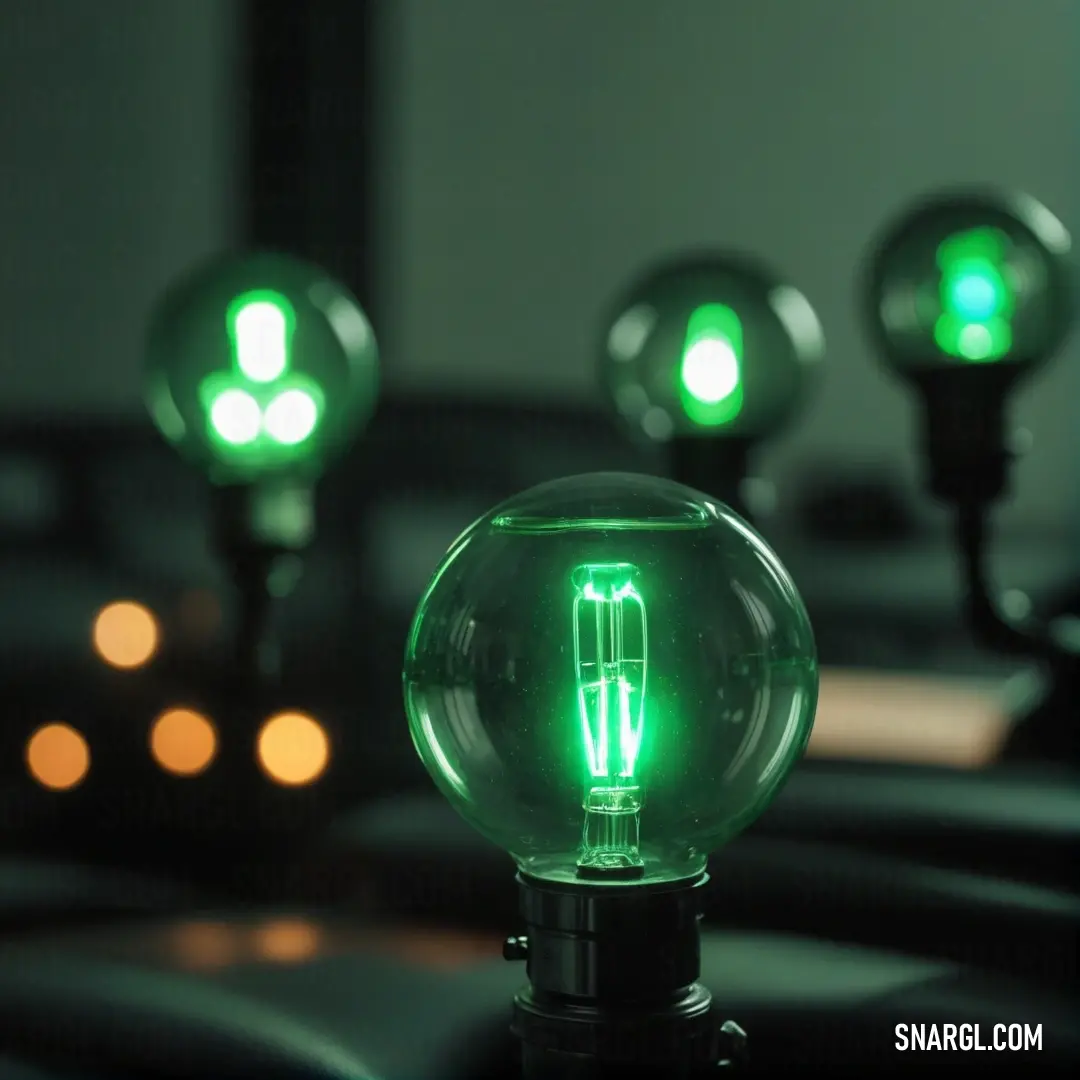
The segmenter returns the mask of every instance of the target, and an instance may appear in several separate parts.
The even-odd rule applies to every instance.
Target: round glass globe
[[[736,256],[706,255],[657,267],[619,299],[606,326],[600,365],[600,379],[619,416],[632,432],[657,442],[681,436],[761,438],[775,433],[790,421],[805,398],[811,373],[824,353],[824,338],[818,318],[805,296],[752,260]]]
[[[886,362],[901,373],[982,367],[1027,369],[1049,358],[1065,338],[1072,318],[1071,277],[1067,259],[1072,244],[1067,229],[1048,209],[1027,195],[960,191],[925,200],[898,218],[875,247],[866,274],[866,308],[871,332]]]
[[[782,563],[749,525],[711,498],[665,479],[599,472],[543,484],[506,501],[471,526],[450,548],[417,609],[405,652],[404,695],[414,746],[443,794],[476,829],[513,855],[522,871],[542,879],[616,885],[681,880],[701,872],[710,853],[741,831],[767,807],[804,751],[817,705],[818,671],[812,630],[800,596]]]
[[[348,290],[315,264],[280,254],[251,253],[215,259],[190,273],[168,291],[153,314],[148,331],[146,393],[149,412],[165,438],[217,483],[243,484],[278,476],[310,480],[318,476],[330,458],[344,450],[370,417],[377,397],[378,363],[375,338],[365,314]]]

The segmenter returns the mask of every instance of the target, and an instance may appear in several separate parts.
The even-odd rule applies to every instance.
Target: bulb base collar
[[[241,685],[279,675],[280,659],[274,625],[274,601],[289,594],[299,578],[302,564],[299,555],[312,541],[315,531],[312,487],[298,483],[269,483],[213,488],[217,548],[228,565],[240,602],[235,649],[235,672]]]
[[[524,1080],[597,1080],[631,1071],[636,1075],[688,1079],[712,1073],[718,1066],[738,1059],[744,1051],[746,1037],[734,1023],[719,1025],[708,989],[699,984],[701,891],[707,876],[661,885],[605,885],[546,882],[519,873],[520,907],[528,935],[508,941],[507,958],[526,959],[530,985],[515,998],[513,1030],[522,1043]]]
[[[922,372],[915,381],[924,403],[922,436],[927,463],[927,482],[933,496],[951,504],[985,505],[994,502],[1005,493],[1013,454],[1008,444],[1004,415],[1006,398],[1017,375],[1013,366],[991,370],[945,369]]]
[[[218,544],[222,550],[229,553],[254,549],[274,553],[300,552],[311,543],[315,533],[313,492],[310,485],[268,482],[249,485],[232,485],[213,488],[215,524]]]

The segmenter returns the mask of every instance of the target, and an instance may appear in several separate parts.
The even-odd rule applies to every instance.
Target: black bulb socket
[[[1006,424],[1006,402],[1021,371],[1012,365],[995,368],[988,365],[979,370],[956,367],[922,370],[909,376],[922,400],[922,441],[926,472],[926,485],[933,496],[951,505],[981,506],[993,503],[1007,493],[1010,467],[1015,456]]]
[[[530,984],[515,997],[513,1031],[521,1042],[524,1080],[595,1080],[628,1075],[695,1080],[741,1054],[745,1037],[736,1025],[720,1025],[708,990],[700,984],[700,921],[705,874],[676,883],[608,885],[580,882],[554,883],[519,874],[520,909],[526,933],[507,942],[507,959],[525,959]]]
[[[297,553],[305,549],[313,540],[315,531],[313,489],[311,485],[289,481],[268,480],[249,484],[215,486],[212,490],[212,507],[217,545],[223,553],[256,550],[278,554]]]

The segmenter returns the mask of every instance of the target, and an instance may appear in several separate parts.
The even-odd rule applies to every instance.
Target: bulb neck
[[[752,440],[742,437],[711,437],[707,435],[681,435],[673,437],[669,445],[671,474],[678,482],[721,500],[742,517],[749,517],[742,491],[749,469],[749,460],[753,445]]]
[[[513,1030],[521,1042],[524,1080],[594,1080],[619,1075],[694,1078],[710,1073],[740,1049],[745,1037],[735,1025],[718,1026],[709,991],[697,982],[700,972],[700,915],[706,875],[665,885],[605,885],[544,882],[521,873],[518,877],[521,913],[527,934],[507,941],[507,959],[525,959],[530,985],[515,998]]]
[[[300,554],[314,538],[313,492],[311,486],[287,482],[269,482],[259,484],[213,488],[213,513],[217,548],[231,575],[239,600],[234,659],[235,673],[247,693],[264,680],[278,677],[280,657],[273,625],[274,601],[289,595],[300,575]]]
[[[990,369],[953,368],[921,372],[914,382],[923,400],[923,424],[922,437],[927,471],[926,478],[931,494],[950,504],[986,505],[999,499],[1007,491],[1009,467],[1013,458],[1005,425],[1005,402],[1017,375],[1016,367]]]
[[[294,553],[304,550],[313,540],[315,531],[313,490],[310,485],[286,481],[269,481],[248,485],[227,485],[213,488],[213,511],[217,544],[224,553],[258,550],[276,554]]]

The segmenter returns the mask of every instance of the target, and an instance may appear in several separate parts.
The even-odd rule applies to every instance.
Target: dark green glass
[[[600,359],[600,379],[605,393],[631,432],[659,442],[678,436],[757,439],[771,436],[788,424],[805,399],[825,346],[818,317],[805,297],[754,260],[713,253],[666,264],[651,271],[619,298],[605,324]]]
[[[871,330],[887,364],[902,374],[991,365],[997,368],[1033,368],[1048,359],[1062,343],[1072,319],[1072,281],[1068,260],[1072,242],[1064,225],[1045,207],[1029,196],[976,191],[947,193],[922,201],[897,219],[874,248],[868,268],[866,305]]]
[[[240,484],[281,477],[306,481],[316,479],[330,459],[345,449],[371,416],[377,396],[378,362],[375,338],[365,314],[351,293],[315,264],[280,254],[251,253],[216,259],[191,272],[168,291],[151,317],[147,346],[147,406],[158,428],[183,456],[220,484]]]
[[[730,510],[706,496],[670,481],[631,474],[589,474],[540,485],[501,504],[470,527],[449,550],[417,609],[405,652],[404,695],[414,745],[442,793],[481,833],[513,855],[522,869],[541,878],[617,885],[684,879],[702,870],[708,855],[746,827],[767,807],[804,751],[812,726],[819,683],[814,641],[807,613],[789,574],[758,534]]]

